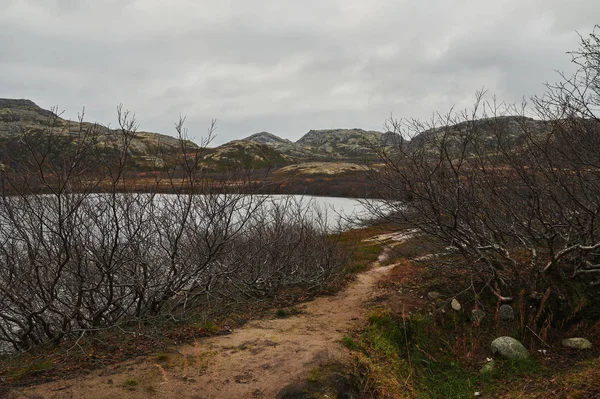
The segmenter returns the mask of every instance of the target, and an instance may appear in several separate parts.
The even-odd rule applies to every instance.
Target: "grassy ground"
[[[462,272],[432,268],[430,264],[412,261],[406,258],[420,257],[428,251],[444,249],[426,241],[421,237],[415,237],[397,247],[395,253],[398,264],[380,285],[386,292],[371,304],[370,315],[363,329],[343,338],[342,342],[352,353],[352,363],[345,368],[344,375],[356,385],[350,390],[336,394],[325,394],[333,391],[324,378],[324,388],[306,397],[321,398],[474,398],[600,398],[600,350],[579,351],[562,347],[561,342],[564,337],[583,336],[595,343],[600,342],[600,323],[588,320],[565,326],[565,329],[528,330],[526,315],[532,312],[528,304],[513,304],[517,315],[513,321],[499,321],[496,308],[491,306],[481,323],[472,323],[470,315],[475,303],[484,303],[486,298],[473,298],[474,293],[464,293],[459,298],[463,306],[459,312],[450,309],[448,293],[460,291]],[[495,337],[508,335],[522,340],[530,349],[531,358],[516,362],[493,357],[489,344]],[[436,301],[427,300],[427,293],[435,289],[442,293],[441,299]],[[491,372],[481,372],[491,358],[495,366]],[[540,341],[542,334],[545,342]]]
[[[550,357],[537,353],[525,361],[512,361],[495,358],[493,372],[480,372],[487,362],[489,335],[478,336],[477,329],[448,317],[443,323],[428,314],[418,313],[405,317],[382,310],[372,312],[366,328],[354,337],[346,338],[344,342],[354,353],[354,374],[358,376],[362,397],[375,398],[469,398],[473,397],[500,398],[600,398],[600,362],[597,351],[582,353],[552,345]]]
[[[446,248],[416,235],[402,244],[395,246],[386,263],[398,263],[387,279],[379,284],[383,292],[370,305],[369,317],[362,329],[343,337],[342,342],[351,352],[352,362],[348,364],[334,364],[311,370],[304,383],[306,398],[600,398],[600,352],[597,344],[591,351],[578,351],[562,347],[560,341],[566,336],[584,336],[596,344],[600,342],[600,324],[585,320],[559,329],[542,332],[548,347],[534,334],[526,330],[521,312],[526,313],[528,304],[514,304],[516,316],[514,321],[505,323],[498,322],[496,307],[490,305],[485,319],[477,325],[470,321],[470,311],[476,302],[489,303],[489,298],[477,298],[468,291],[459,297],[463,307],[458,313],[449,308],[450,294],[457,291],[466,280],[459,270],[432,268],[430,264],[410,260],[426,254],[443,252]],[[65,378],[141,355],[153,356],[158,364],[165,369],[185,365],[185,359],[169,350],[170,345],[193,341],[200,336],[228,333],[231,328],[249,321],[248,313],[260,317],[288,317],[300,311],[294,304],[307,298],[304,291],[280,292],[272,301],[254,304],[249,308],[230,309],[229,313],[213,320],[192,320],[184,324],[131,326],[125,331],[112,331],[63,343],[58,347],[40,348],[34,351],[0,359],[0,397],[2,385],[24,385],[60,377]],[[352,255],[344,278],[339,280],[326,292],[333,293],[342,288],[353,274],[363,270],[381,254],[382,243],[368,238],[389,232],[389,226],[377,226],[345,232],[339,239]],[[521,362],[511,362],[496,358],[494,372],[480,373],[491,357],[490,343],[496,336],[509,335],[521,339],[531,350],[531,359]],[[426,293],[433,289],[442,293],[440,301],[428,301]],[[128,388],[135,389],[137,381],[128,381]]]

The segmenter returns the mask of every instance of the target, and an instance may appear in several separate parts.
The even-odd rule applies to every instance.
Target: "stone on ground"
[[[520,360],[525,359],[529,357],[529,353],[527,349],[517,340],[511,337],[506,336],[497,338],[493,341],[491,345],[492,353],[497,354],[505,358],[513,360]]]
[[[588,340],[584,338],[569,338],[562,341],[563,346],[581,350],[590,349],[592,348],[592,343]]]
[[[429,299],[434,301],[438,299],[440,297],[440,293],[435,291],[432,291],[427,294],[427,295]]]
[[[461,309],[461,305],[458,300],[454,299],[452,299],[451,305],[452,309],[456,311],[460,311]]]

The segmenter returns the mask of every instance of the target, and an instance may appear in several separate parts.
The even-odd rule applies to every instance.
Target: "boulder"
[[[562,341],[562,345],[566,347],[582,350],[589,349],[593,348],[592,347],[592,343],[588,340],[584,338],[569,338]]]
[[[461,309],[461,304],[454,298],[453,300],[452,298],[451,305],[452,309],[456,311],[460,311]]]
[[[507,321],[514,320],[514,312],[513,308],[509,305],[508,304],[504,304],[500,306],[499,311],[499,316],[500,320]]]
[[[506,336],[497,338],[492,342],[491,347],[492,353],[497,354],[505,358],[513,360],[520,360],[528,358],[529,354],[528,350],[524,347],[522,343],[511,337]]]
[[[473,309],[471,312],[471,320],[473,323],[480,322],[484,318],[486,314],[483,310],[477,309]]]

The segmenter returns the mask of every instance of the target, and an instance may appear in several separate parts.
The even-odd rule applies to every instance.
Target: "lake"
[[[308,196],[294,195],[290,196],[282,195],[270,195],[270,200],[276,203],[287,200],[285,198],[291,198],[298,203],[310,207],[315,207],[323,212],[326,217],[327,225],[330,230],[335,230],[340,229],[345,230],[358,227],[362,221],[368,220],[370,216],[369,212],[359,200],[353,198],[314,196]]]

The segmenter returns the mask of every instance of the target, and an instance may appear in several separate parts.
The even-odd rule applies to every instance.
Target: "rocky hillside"
[[[391,132],[368,131],[356,128],[346,129],[311,130],[295,142],[277,136],[268,132],[259,132],[244,139],[232,141],[215,148],[207,149],[204,159],[206,167],[216,171],[242,167],[247,168],[264,168],[277,169],[290,165],[312,163],[323,165],[328,162],[357,164],[365,160],[376,160],[374,147],[391,149],[400,145],[423,147],[434,146],[439,139],[444,136],[451,142],[458,142],[465,131],[477,131],[477,140],[482,141],[485,146],[494,146],[497,142],[496,133],[501,129],[503,140],[510,142],[518,142],[522,137],[523,128],[533,132],[545,129],[545,122],[518,116],[509,116],[493,119],[483,119],[473,122],[464,122],[456,125],[426,130],[418,134],[410,141],[402,141],[398,134]],[[50,111],[42,109],[30,100],[0,99],[0,142],[15,140],[21,133],[47,130],[53,122],[61,134],[73,136],[79,129],[79,124],[59,118]],[[131,147],[131,154],[135,165],[141,170],[160,167],[169,161],[179,150],[179,141],[173,137],[149,132],[139,132]],[[101,136],[108,137],[116,132],[106,127],[84,123],[85,128],[95,127]],[[287,172],[296,171],[300,174],[306,169],[314,171],[314,167],[309,168],[293,168]],[[189,143],[191,149],[197,148],[193,143]]]
[[[333,130],[311,130],[295,143],[267,132],[260,132],[241,140],[235,140],[215,148],[207,149],[204,159],[207,167],[214,170],[223,170],[240,167],[249,168],[276,168],[306,162],[334,162],[347,161],[354,162],[368,158],[373,158],[374,154],[370,147],[374,145],[391,144],[390,137],[394,133],[385,133],[355,129],[337,129]],[[7,144],[18,139],[23,134],[39,133],[51,129],[62,137],[75,137],[80,128],[93,129],[98,133],[100,142],[105,141],[117,132],[104,126],[85,122],[82,126],[77,122],[62,119],[51,111],[43,109],[30,100],[22,99],[0,99],[0,142],[5,143],[4,148],[10,148]],[[138,132],[131,145],[131,155],[134,165],[140,170],[152,169],[168,163],[170,158],[179,152],[179,142],[175,137],[149,132]],[[198,148],[190,142],[190,148]]]
[[[50,129],[60,137],[69,139],[75,137],[81,129],[88,130],[94,130],[98,136],[99,144],[108,141],[111,135],[115,135],[116,131],[101,125],[85,122],[81,125],[77,122],[69,121],[59,117],[51,111],[43,109],[30,100],[22,99],[0,99],[0,142],[3,148],[7,148],[23,134],[34,134],[50,130]],[[137,133],[131,144],[130,153],[133,164],[140,170],[161,167],[180,151],[180,145],[179,140],[171,136],[155,133],[141,131]],[[191,150],[198,147],[189,141],[188,145]]]
[[[524,131],[542,132],[546,122],[518,116],[507,116],[490,119],[481,119],[474,122],[464,122],[455,125],[426,130],[417,134],[410,140],[402,140],[399,134],[391,132],[366,131],[362,129],[345,129],[311,130],[295,142],[277,136],[267,132],[256,133],[244,139],[230,142],[216,148],[214,153],[210,156],[212,161],[228,164],[263,165],[278,166],[296,164],[307,162],[359,162],[377,159],[374,148],[386,148],[390,150],[399,145],[417,147],[435,147],[443,136],[448,143],[458,143],[465,134],[476,134],[476,141],[483,143],[484,147],[492,147],[497,145],[497,135],[500,131],[502,140],[508,143],[515,143],[522,139]]]
[[[298,145],[310,147],[316,152],[330,157],[344,159],[367,157],[371,156],[373,153],[371,146],[379,145],[383,133],[375,131],[367,131],[360,129],[337,129],[333,130],[312,130],[297,141]]]
[[[216,148],[207,158],[213,163],[226,165],[237,164],[260,166],[281,166],[306,162],[339,162],[346,161],[355,162],[374,158],[375,154],[372,147],[382,145],[389,146],[399,143],[399,136],[390,132],[384,133],[359,129],[336,129],[332,130],[311,130],[296,142],[281,138],[268,132],[262,132],[254,134],[244,139],[230,142]]]
[[[247,140],[234,140],[216,148],[209,150],[207,154],[204,158],[204,161],[209,168],[215,170],[224,170],[240,168],[251,169],[276,168],[290,164],[295,163],[296,159],[280,149],[279,145],[268,144]]]
[[[435,150],[442,140],[448,145],[459,145],[467,136],[471,147],[466,150],[471,151],[476,143],[480,148],[494,149],[500,140],[504,145],[519,144],[525,137],[525,133],[537,135],[550,127],[547,122],[521,116],[503,116],[495,118],[487,118],[445,126],[438,127],[419,132],[410,140],[402,140],[401,136],[392,132],[367,131],[360,129],[311,130],[295,142],[277,136],[267,132],[256,133],[244,139],[230,142],[216,148],[209,158],[214,164],[262,167],[268,166],[278,168],[283,166],[310,163],[323,165],[327,162],[361,164],[365,160],[378,160],[373,148],[385,149],[388,154],[400,146]],[[292,168],[287,171],[295,171],[301,174],[308,168]],[[314,166],[310,168],[314,172]]]
[[[475,121],[463,122],[449,126],[444,126],[424,131],[418,134],[409,141],[408,145],[414,147],[425,147],[434,145],[444,137],[450,143],[457,143],[466,135],[474,135],[473,140],[481,144],[483,148],[492,148],[497,145],[499,139],[506,144],[517,144],[524,138],[524,132],[529,132],[534,134],[542,132],[547,126],[547,122],[521,116],[502,116],[494,118],[483,118]]]

